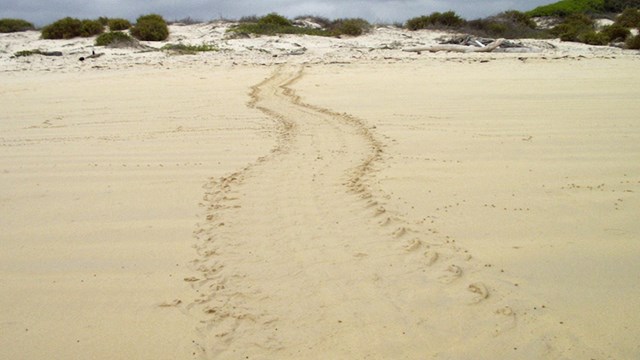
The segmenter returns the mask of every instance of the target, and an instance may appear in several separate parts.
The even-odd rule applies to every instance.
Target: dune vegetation
[[[0,19],[0,33],[8,33],[25,31],[34,29],[34,25],[26,20],[20,19],[6,18],[2,18],[4,19]]]
[[[564,41],[580,42],[592,45],[608,45],[625,46],[629,48],[638,48],[639,39],[633,36],[633,29],[640,29],[640,0],[561,0],[555,3],[538,7],[526,12],[509,10],[488,17],[470,20],[464,19],[453,11],[439,12],[417,16],[397,25],[411,31],[425,30],[438,30],[451,31],[484,37],[515,39],[520,38],[558,38]],[[76,37],[90,37],[103,34],[97,39],[96,44],[105,45],[114,42],[127,42],[130,37],[145,41],[165,41],[169,35],[168,23],[162,16],[154,14],[140,16],[133,25],[128,19],[101,17],[95,20],[83,20],[67,17],[41,28],[42,39],[68,39]],[[241,18],[228,30],[230,34],[238,37],[287,34],[318,36],[358,36],[368,33],[374,27],[368,21],[358,18],[329,19],[313,15],[301,16],[291,19],[276,13],[271,13],[260,17],[250,16]],[[34,29],[34,25],[22,19],[0,19],[0,32],[13,32]],[[555,26],[548,28],[538,28],[535,18],[550,17],[555,18]],[[614,24],[600,27],[595,20],[602,17],[615,20]],[[202,51],[197,49],[180,49],[170,49],[177,52],[197,52]],[[199,23],[189,17],[179,24]],[[111,31],[104,35],[105,28]]]
[[[369,31],[373,27],[366,20],[358,18],[353,18],[330,20],[318,17],[301,17],[291,20],[281,15],[275,13],[271,13],[262,17],[247,17],[240,19],[239,24],[231,28],[230,32],[238,34],[251,35],[300,34],[318,36],[339,36],[343,35],[354,36],[359,36]],[[305,26],[304,20],[308,18],[313,22],[320,26],[318,27]]]

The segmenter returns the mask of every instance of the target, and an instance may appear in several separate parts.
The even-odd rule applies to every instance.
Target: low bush
[[[272,13],[260,18],[251,17],[241,19],[238,25],[228,31],[240,34],[275,35],[278,34],[303,34],[317,36],[338,36],[343,35],[358,36],[363,34],[370,30],[371,26],[366,20],[358,18],[339,19],[332,21],[324,18],[310,17],[298,17],[297,21],[308,19],[319,24],[323,28],[313,28],[301,26],[296,26],[294,22],[278,14]]]
[[[252,16],[244,16],[240,18],[237,22],[240,23],[257,23],[259,19],[259,17],[255,15],[250,15]]]
[[[95,45],[100,46],[131,45],[135,43],[135,41],[132,37],[125,33],[115,31],[117,32],[108,32],[102,34],[96,38]]]
[[[80,20],[75,18],[67,17],[46,26],[41,30],[42,38],[47,39],[70,39],[76,37],[89,37],[100,34],[105,30],[102,24],[99,20]]]
[[[504,37],[508,29],[506,25],[489,19],[475,19],[477,20],[472,20],[467,23],[467,27],[469,28],[469,32],[473,33],[474,35],[485,36],[495,36]]]
[[[410,30],[415,30],[435,28],[448,28],[459,27],[465,24],[467,22],[452,11],[448,11],[443,13],[435,12],[431,14],[413,18],[408,20],[405,26]]]
[[[104,29],[104,27],[100,21],[98,20],[82,20],[82,24],[80,32],[80,36],[85,37],[89,37],[103,33]]]
[[[359,18],[349,18],[347,19],[338,19],[334,21],[329,25],[329,29],[333,36],[345,35],[354,36],[359,36],[367,32],[371,29],[371,25],[366,20]]]
[[[408,20],[405,24],[405,27],[410,30],[414,31],[422,29],[426,29],[430,27],[432,25],[429,21],[429,17],[425,15],[426,16],[421,16],[412,18]]]
[[[454,27],[458,27],[464,25],[465,20],[452,11],[448,11],[440,14],[435,13],[430,16],[435,26]]]
[[[160,15],[152,14],[141,16],[137,19],[135,26],[132,27],[130,31],[135,38],[145,41],[162,41],[168,38],[169,34],[169,30],[166,22]]]
[[[107,23],[107,27],[108,26],[110,31],[114,31],[127,30],[131,27],[131,23],[126,19],[119,18],[115,18],[113,19],[109,19]]]
[[[544,33],[536,29],[536,24],[529,16],[524,13],[517,11],[509,11],[487,18],[468,21],[466,27],[470,33],[481,36],[496,37],[500,37],[513,39],[518,38],[544,37]]]
[[[601,31],[602,34],[606,35],[610,42],[617,42],[624,41],[631,35],[631,31],[628,28],[615,24],[603,27]]]
[[[626,8],[640,8],[640,0],[605,0],[604,10],[608,12],[617,13],[623,12]]]
[[[106,17],[102,16],[103,17],[100,17],[96,20],[99,21],[102,25],[103,27],[108,25],[109,19],[110,18]]]
[[[554,27],[551,31],[552,34],[559,37],[563,41],[575,41],[580,42],[581,35],[588,33],[593,32],[595,28],[595,23],[590,17],[584,14],[573,14],[565,18],[563,22]]]
[[[296,21],[302,21],[307,20],[314,23],[319,25],[321,27],[326,29],[330,28],[332,24],[331,20],[325,17],[310,15],[306,15],[302,16],[299,16],[294,19],[294,26]]]
[[[628,8],[621,13],[616,19],[615,24],[625,27],[630,28],[635,28],[640,27],[640,9],[634,8]]]
[[[532,18],[528,15],[526,13],[514,10],[510,10],[498,14],[495,18],[507,23],[513,24],[515,26],[524,27],[534,29],[537,27],[536,22],[532,20]]]
[[[20,19],[5,18],[0,20],[0,33],[8,33],[25,31],[34,29],[34,25],[28,21]]]
[[[628,38],[626,42],[626,47],[629,49],[640,49],[640,35],[634,35],[636,36],[630,37]]]
[[[62,19],[58,20],[51,24],[46,26],[41,30],[42,38],[47,39],[68,39],[76,37],[81,36],[83,24],[81,20],[75,18],[67,17]]]
[[[258,19],[257,24],[264,26],[287,27],[293,25],[291,21],[286,18],[285,17],[275,13],[271,13]]]
[[[609,38],[604,34],[593,31],[589,31],[578,35],[577,41],[591,45],[607,45],[609,42]]]
[[[291,21],[280,15],[273,13],[260,18],[250,17],[242,18],[237,26],[230,28],[229,31],[239,34],[273,35],[280,34],[302,34],[324,36],[328,36],[330,35],[329,31],[322,29],[316,29],[294,26]]]

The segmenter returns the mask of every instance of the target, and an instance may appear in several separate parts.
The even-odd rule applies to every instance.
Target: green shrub
[[[615,24],[603,27],[601,31],[611,42],[625,41],[631,34],[631,31],[625,27]]]
[[[563,23],[573,26],[582,27],[589,27],[591,28],[595,26],[595,21],[589,16],[585,14],[576,13],[566,17]]]
[[[256,15],[253,15],[249,16],[245,16],[241,17],[238,21],[238,23],[256,23],[259,21],[259,17],[255,16]]]
[[[559,37],[563,41],[575,41],[580,42],[580,35],[594,31],[594,22],[588,15],[576,13],[566,17],[564,21],[550,30],[552,34]]]
[[[329,36],[333,35],[329,31],[321,29],[313,29],[301,27],[291,26],[260,25],[256,23],[244,23],[231,28],[227,31],[238,34],[276,35],[279,34],[301,34],[319,36]]]
[[[109,19],[110,18],[106,17],[102,16],[97,19],[97,21],[101,23],[103,27],[108,25]]]
[[[573,29],[569,30],[571,31],[566,31],[559,35],[559,39],[562,41],[573,42],[579,42],[578,37],[580,34],[580,32],[576,31]]]
[[[95,45],[100,46],[119,45],[117,44],[127,45],[131,45],[135,43],[135,41],[132,37],[125,33],[121,32],[108,32],[102,34],[96,38]]]
[[[80,36],[85,37],[89,37],[103,33],[104,29],[104,27],[100,21],[96,20],[82,20],[82,24]]]
[[[82,30],[83,24],[81,20],[69,17],[66,17],[44,27],[41,32],[42,38],[47,39],[68,39],[80,36],[82,34]]]
[[[505,36],[506,32],[507,34],[508,29],[507,25],[502,23],[498,23],[494,22],[495,23],[490,23],[488,28],[491,33],[501,36]]]
[[[408,20],[407,21],[405,25],[406,28],[413,31],[422,29],[426,29],[428,28],[433,24],[431,24],[429,16],[418,16],[420,17],[415,17]]]
[[[311,29],[302,27],[294,26],[292,22],[285,18],[277,14],[272,13],[260,18],[250,17],[243,18],[238,25],[229,29],[228,31],[240,34],[276,35],[277,34],[302,34],[322,36],[328,36],[332,34],[329,31],[321,29]]]
[[[83,37],[88,37],[103,33],[104,28],[101,22],[97,20],[81,20],[74,18],[66,17],[44,27],[41,32],[44,39],[69,39],[80,36]]]
[[[609,39],[605,34],[596,32],[594,31],[590,31],[580,34],[578,37],[578,41],[586,44],[593,45],[606,45],[609,43]]]
[[[365,20],[360,18],[351,18],[349,19],[338,19],[332,22],[330,26],[330,31],[336,36],[342,35],[359,36],[367,32],[371,29],[371,25]]]
[[[443,26],[448,27],[457,27],[463,25],[466,21],[460,17],[452,11],[447,11],[434,18],[434,24]]]
[[[512,39],[521,38],[538,38],[546,36],[544,32],[536,29],[536,24],[529,16],[524,13],[517,11],[507,11],[488,18],[468,21],[465,28],[465,31],[478,36],[496,37],[500,37]]]
[[[274,13],[271,13],[267,15],[260,18],[257,22],[259,25],[268,26],[279,26],[284,27],[291,26],[293,25],[291,21],[284,17],[278,14]]]
[[[537,27],[536,23],[532,20],[530,16],[525,13],[518,11],[514,10],[510,10],[501,13],[494,17],[496,19],[504,22],[509,23],[515,26],[524,27],[534,29]]]
[[[431,28],[446,28],[459,27],[465,24],[467,22],[452,11],[448,11],[443,13],[435,12],[431,14],[410,19],[406,23],[406,27],[410,30],[415,30]]]
[[[241,34],[275,35],[278,34],[302,34],[318,36],[334,36],[345,35],[358,36],[370,30],[371,26],[366,20],[358,18],[343,19],[339,19],[332,21],[324,18],[310,17],[299,17],[296,19],[301,19],[310,18],[325,28],[321,29],[316,29],[298,26],[288,19],[278,14],[272,13],[260,18],[250,17],[246,17],[241,19],[238,25],[229,29],[230,32]]]
[[[629,37],[626,42],[626,47],[629,49],[640,49],[640,35],[635,35],[637,36]]]
[[[621,13],[616,19],[615,24],[625,27],[629,28],[633,28],[640,27],[640,9],[634,8],[628,8]]]
[[[469,32],[479,36],[491,36],[508,37],[505,35],[509,29],[506,24],[489,19],[475,19],[477,20],[472,20],[467,23],[467,27],[469,28]]]
[[[604,10],[608,12],[612,12],[617,13],[621,12],[628,8],[640,8],[640,0],[605,0]]]
[[[168,37],[169,33],[168,27],[165,20],[159,15],[152,14],[141,16],[137,19],[135,26],[131,28],[130,32],[137,39],[145,41],[163,41]]]
[[[0,20],[0,33],[8,33],[25,31],[34,29],[34,25],[26,20],[18,19],[5,18]]]
[[[334,21],[331,20],[325,17],[310,15],[305,15],[303,16],[299,16],[294,19],[297,20],[308,20],[317,24],[321,27],[327,29],[329,29]]]
[[[131,27],[131,23],[126,19],[119,18],[115,18],[113,19],[109,19],[107,25],[111,31],[127,30]]]
[[[526,13],[531,17],[552,16],[556,16],[565,17],[573,14],[594,13],[599,13],[605,10],[605,0],[563,0],[547,5],[538,7]]]

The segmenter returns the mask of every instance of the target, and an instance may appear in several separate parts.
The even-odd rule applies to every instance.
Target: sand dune
[[[433,41],[432,33],[403,34],[386,28],[360,39],[274,38],[223,40],[220,28],[200,26],[174,28],[172,40],[198,41],[207,36],[230,48],[229,52],[188,57],[114,50],[94,62],[77,63],[75,52],[58,59],[17,59],[2,55],[0,73],[0,244],[0,357],[15,359],[69,358],[212,359],[334,358],[415,359],[620,359],[640,356],[638,209],[640,205],[640,135],[636,53],[567,44],[532,54],[405,54],[400,48],[368,50],[397,40],[406,44]],[[33,44],[14,35],[0,39],[10,51]],[[286,55],[295,42],[307,49],[304,55]],[[88,43],[73,43],[78,52],[91,48]],[[41,43],[51,50],[63,43]],[[269,52],[249,50],[260,45]]]

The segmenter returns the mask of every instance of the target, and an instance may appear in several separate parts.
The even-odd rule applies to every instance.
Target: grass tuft
[[[180,55],[191,55],[196,54],[200,52],[204,52],[219,51],[219,49],[215,46],[207,44],[196,45],[174,44],[167,44],[161,49],[167,50]]]
[[[25,57],[34,55],[53,56],[62,56],[62,52],[56,51],[52,51],[50,52],[44,51],[37,49],[33,49],[31,50],[25,50],[19,51],[14,54],[15,57]]]

